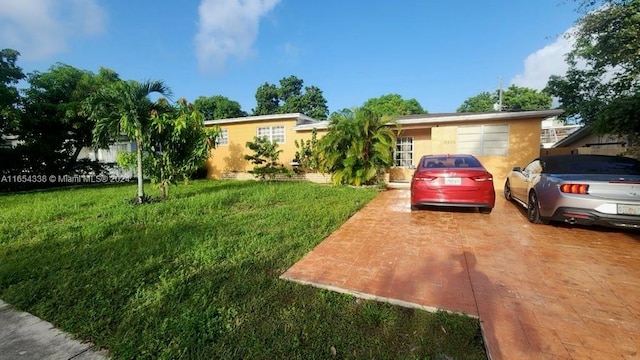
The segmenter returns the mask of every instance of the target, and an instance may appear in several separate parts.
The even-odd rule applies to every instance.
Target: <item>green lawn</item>
[[[135,186],[129,185],[69,189],[25,194],[0,195],[0,299],[45,319],[67,331],[107,349],[113,358],[168,359],[270,359],[357,358],[486,359],[477,319],[440,312],[435,314],[368,301],[278,279],[282,273],[375,196],[376,190],[287,182],[270,183],[247,181],[196,181],[189,185],[173,188],[168,201],[138,206],[126,201],[135,196]]]

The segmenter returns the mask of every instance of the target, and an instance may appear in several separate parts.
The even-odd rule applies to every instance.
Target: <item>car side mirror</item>
[[[513,167],[512,171],[517,172],[521,172],[521,168],[519,167]]]

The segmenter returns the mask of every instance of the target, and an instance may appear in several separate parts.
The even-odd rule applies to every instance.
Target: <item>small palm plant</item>
[[[93,132],[94,147],[105,147],[124,134],[130,139],[134,140],[136,144],[137,164],[137,179],[138,183],[137,198],[139,203],[144,202],[143,175],[142,166],[143,148],[147,141],[152,120],[152,115],[164,111],[163,102],[154,102],[148,97],[154,93],[170,97],[171,91],[160,81],[146,81],[141,83],[134,81],[117,81],[100,89],[87,100],[86,109],[90,119],[96,122]]]
[[[381,116],[366,108],[356,108],[352,110],[347,109],[331,115],[328,133],[319,141],[319,158],[322,171],[333,175],[333,183],[338,184],[346,184],[358,186],[374,184],[393,165],[392,150],[395,145],[395,132],[389,125],[397,124],[393,119]]]

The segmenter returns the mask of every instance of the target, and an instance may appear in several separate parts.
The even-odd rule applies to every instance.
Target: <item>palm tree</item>
[[[170,89],[161,81],[146,81],[141,83],[134,81],[117,81],[98,90],[94,95],[90,97],[86,105],[89,116],[95,123],[93,134],[95,147],[105,147],[123,134],[135,141],[137,160],[137,180],[138,184],[137,195],[138,202],[142,203],[144,199],[142,162],[143,147],[146,146],[152,114],[157,113],[166,107],[162,101],[152,102],[149,96],[154,93],[169,97],[171,93]]]
[[[380,116],[366,108],[356,108],[352,110],[346,109],[332,115],[330,119],[329,131],[320,141],[318,154],[320,165],[324,172],[333,174],[333,181],[337,184],[349,184],[359,186],[365,184],[372,184],[385,172],[390,168],[393,162],[392,153],[395,141],[395,133],[389,125],[395,123],[392,119]]]

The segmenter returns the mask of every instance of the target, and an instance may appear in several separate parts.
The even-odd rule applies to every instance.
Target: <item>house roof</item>
[[[455,122],[469,122],[493,120],[508,119],[544,118],[561,115],[564,111],[560,109],[553,109],[551,110],[523,111],[519,112],[494,112],[472,113],[448,113],[426,114],[403,115],[396,118],[401,125],[428,124],[437,124]]]
[[[309,123],[298,125],[293,128],[294,131],[309,131],[315,128],[316,129],[327,129],[329,126],[329,121],[325,120],[323,121],[318,121],[314,123]]]
[[[284,114],[276,114],[268,115],[250,116],[224,119],[208,120],[204,121],[205,126],[210,125],[218,125],[234,123],[251,122],[271,121],[275,120],[290,119],[295,119],[297,125],[300,125],[310,123],[316,123],[320,121],[300,113],[286,113]]]
[[[525,111],[517,112],[496,112],[474,113],[444,113],[422,114],[406,115],[395,117],[400,125],[436,125],[444,123],[457,122],[471,122],[493,120],[510,119],[544,118],[558,116],[564,112],[560,109],[553,109],[551,110]],[[329,126],[329,121],[320,121],[300,113],[288,113],[286,114],[279,114],[243,117],[226,119],[210,120],[204,121],[205,125],[219,125],[235,123],[262,121],[269,121],[285,119],[296,119],[296,124],[293,128],[294,131],[308,131],[314,129],[327,129]]]
[[[591,133],[591,127],[587,125],[575,131],[569,135],[565,138],[557,142],[550,147],[554,148],[561,147],[565,147],[590,135]]]

